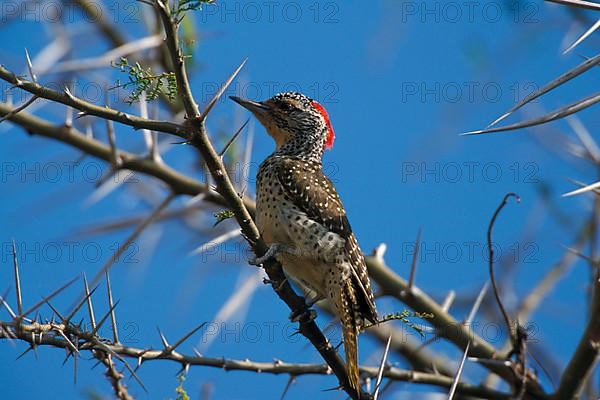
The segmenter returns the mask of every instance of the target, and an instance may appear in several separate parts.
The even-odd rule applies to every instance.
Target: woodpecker
[[[302,94],[294,92],[285,92],[261,102],[235,97],[230,98],[252,112],[276,143],[276,149],[259,167],[256,184],[256,221],[258,229],[269,247],[269,252],[254,262],[261,263],[274,256],[282,265],[287,276],[314,291],[319,299],[329,298],[341,322],[346,360],[350,386],[360,394],[358,363],[358,335],[367,320],[373,323],[377,323],[377,312],[364,258],[335,188],[322,170],[322,157],[325,150],[332,148],[335,136],[327,111],[322,105]]]

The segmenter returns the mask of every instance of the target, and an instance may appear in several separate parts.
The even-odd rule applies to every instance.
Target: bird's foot
[[[272,285],[277,292],[288,282],[288,278],[287,277],[281,281],[276,281],[266,278],[263,279],[263,283],[267,285]]]
[[[294,249],[287,245],[278,243],[270,244],[267,252],[263,256],[259,257],[251,257],[248,262],[252,265],[259,266],[272,259],[277,255],[283,253],[292,254],[296,253]]]
[[[293,311],[290,315],[289,319],[293,322],[298,322],[304,319],[306,319],[310,321],[316,319],[317,315],[316,311],[312,309],[304,309],[306,310],[298,311]]]
[[[314,320],[317,315],[316,311],[311,309],[316,303],[325,297],[317,294],[311,298],[307,297],[305,301],[307,306],[306,310],[302,311],[292,312],[290,315],[290,320],[293,322],[298,322],[305,318],[309,320]]]
[[[321,295],[317,294],[314,297],[310,298],[307,297],[306,300],[307,307],[309,308],[313,307],[316,303],[324,299],[325,297]]]

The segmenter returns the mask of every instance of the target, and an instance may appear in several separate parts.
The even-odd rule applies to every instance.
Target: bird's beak
[[[256,115],[262,115],[271,110],[271,108],[263,103],[250,100],[234,96],[230,96],[230,100],[231,99]]]

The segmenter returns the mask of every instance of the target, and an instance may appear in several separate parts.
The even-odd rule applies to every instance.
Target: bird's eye
[[[289,111],[293,109],[294,108],[290,103],[286,102],[281,102],[280,107],[282,110]]]

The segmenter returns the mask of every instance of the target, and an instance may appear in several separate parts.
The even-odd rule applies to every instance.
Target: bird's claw
[[[263,256],[261,257],[251,256],[248,261],[248,262],[250,265],[259,266],[268,260]]]
[[[324,299],[324,296],[318,295],[318,294],[311,298],[306,298],[306,303],[308,308],[309,308],[313,307],[316,303]]]
[[[248,261],[250,265],[259,266],[270,260],[274,258],[277,254],[285,252],[292,252],[286,245],[276,243],[269,245],[268,249],[263,256],[259,257],[251,257]]]
[[[291,322],[298,322],[301,320],[306,319],[310,321],[316,319],[317,315],[316,311],[312,309],[305,309],[307,310],[299,311],[295,311],[291,313],[289,319],[290,317]]]

